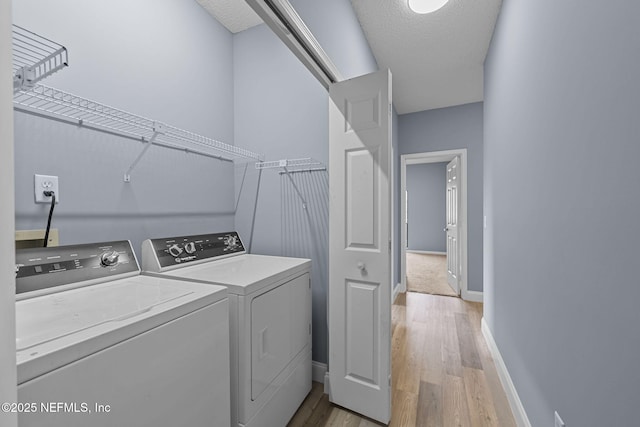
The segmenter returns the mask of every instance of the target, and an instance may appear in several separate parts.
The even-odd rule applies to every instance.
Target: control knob
[[[113,266],[117,264],[119,259],[119,253],[116,251],[109,251],[103,253],[100,258],[101,264],[102,266],[107,267]]]
[[[167,249],[172,256],[177,257],[181,255],[183,251],[182,247],[181,249],[176,243]]]
[[[193,254],[196,250],[195,244],[194,242],[190,242],[184,245],[184,250],[189,254]]]

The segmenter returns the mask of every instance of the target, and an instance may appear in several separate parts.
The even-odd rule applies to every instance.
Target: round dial
[[[181,249],[177,244],[175,244],[168,248],[170,254],[175,257],[178,257],[183,251],[182,247]]]
[[[109,251],[103,253],[100,258],[101,264],[106,267],[112,266],[117,264],[119,259],[119,253],[116,251]]]
[[[196,250],[195,244],[194,242],[190,242],[184,245],[184,250],[189,254],[193,254]]]

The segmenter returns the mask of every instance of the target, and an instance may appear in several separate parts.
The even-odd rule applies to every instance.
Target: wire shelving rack
[[[13,83],[14,93],[26,89],[32,88],[36,83],[58,71],[68,66],[68,53],[65,47],[57,43],[14,24],[12,31],[13,63]]]
[[[42,79],[67,66],[68,58],[66,47],[18,26],[13,25],[14,110],[20,111],[51,119],[148,143],[124,175],[125,182],[130,182],[130,174],[150,146],[154,145],[186,152],[230,162],[241,160],[262,162],[263,155],[155,120],[38,83]]]

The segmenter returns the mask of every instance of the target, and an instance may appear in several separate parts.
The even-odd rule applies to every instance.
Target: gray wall
[[[11,1],[1,1],[0,6],[0,64],[4,65],[0,69],[0,201],[0,269],[0,335],[0,402],[17,402],[16,385],[15,302],[15,277],[14,270],[15,266],[14,225],[14,193],[13,184],[14,178],[13,149],[12,85],[12,73],[11,68],[5,65],[11,62]],[[0,426],[13,427],[17,425],[17,415],[0,411]]]
[[[267,160],[290,159],[312,157],[326,164],[328,159],[328,92],[264,24],[234,35],[235,140],[237,145],[267,153]],[[290,197],[290,183],[275,170],[263,170],[261,177],[251,252],[264,254],[312,257],[314,269],[312,274],[313,308],[313,360],[327,362],[327,330],[326,326],[328,211],[325,199],[328,194],[326,173],[316,172],[306,177],[296,175],[295,179],[308,201],[309,218],[301,211],[295,195]],[[333,0],[320,3],[309,0],[293,1],[295,7],[346,79],[377,70],[377,66],[348,0]],[[255,169],[248,168],[246,175],[242,169],[236,172],[237,189],[245,175],[235,226],[246,240],[251,233],[258,175]],[[283,218],[292,218],[289,222],[283,224]],[[297,229],[291,223],[296,218]]]
[[[568,426],[629,426],[638,424],[638,391],[640,387],[640,371],[638,367],[640,311],[637,304],[640,294],[637,265],[640,234],[640,170],[637,165],[640,154],[640,84],[640,39],[637,28],[640,2],[619,0],[608,2],[505,0],[485,66],[485,212],[488,222],[485,237],[485,316],[533,427],[553,425],[553,411],[557,410]]]
[[[232,35],[193,1],[155,0],[126,1],[122,0],[101,3],[72,0],[45,2],[34,0],[16,0],[14,4],[14,22],[65,45],[69,51],[69,67],[48,79],[47,85],[233,144],[233,70]],[[60,230],[60,243],[66,244],[117,239],[131,239],[137,252],[144,238],[233,229],[234,222],[233,166],[213,159],[152,146],[133,172],[131,183],[123,183],[123,176],[142,148],[142,143],[17,112],[15,120],[16,169],[15,173],[16,219],[18,229],[45,228],[48,206],[33,204],[33,173],[56,175],[60,178],[60,202],[56,209],[52,226]]]
[[[425,164],[407,165],[406,172],[408,230],[407,241],[409,250],[446,252],[446,236],[443,230],[446,225],[446,163],[429,163]]]
[[[483,110],[482,103],[475,103],[465,105],[408,114],[399,116],[399,126],[400,154],[407,154],[467,148],[468,160],[468,267],[469,271],[468,290],[473,291],[483,291],[483,265],[482,261],[483,217],[482,209],[483,189]]]

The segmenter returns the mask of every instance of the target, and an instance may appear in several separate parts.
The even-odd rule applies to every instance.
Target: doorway
[[[441,228],[443,235],[446,234],[445,251],[436,250],[424,252],[448,252],[447,263],[447,269],[450,270],[452,257],[456,257],[458,266],[454,271],[449,271],[449,277],[455,272],[456,280],[454,284],[455,294],[461,295],[465,300],[468,292],[467,265],[467,149],[452,150],[401,155],[401,221],[405,222],[401,228],[401,275],[400,292],[407,292],[407,264],[408,254],[414,254],[409,247],[410,231],[406,225],[408,214],[407,192],[408,184],[407,172],[408,166],[445,163],[458,159],[458,173],[456,179],[458,196],[458,209],[456,225],[455,247],[451,248],[451,222],[448,214]],[[442,192],[446,189],[443,185]]]
[[[445,190],[447,185],[447,162],[407,164],[406,177],[406,217],[402,220],[407,231],[406,260],[406,271],[407,291],[424,293],[433,295],[458,296],[458,292],[448,283],[447,270],[447,237],[444,226],[447,222],[446,206],[448,198]]]

